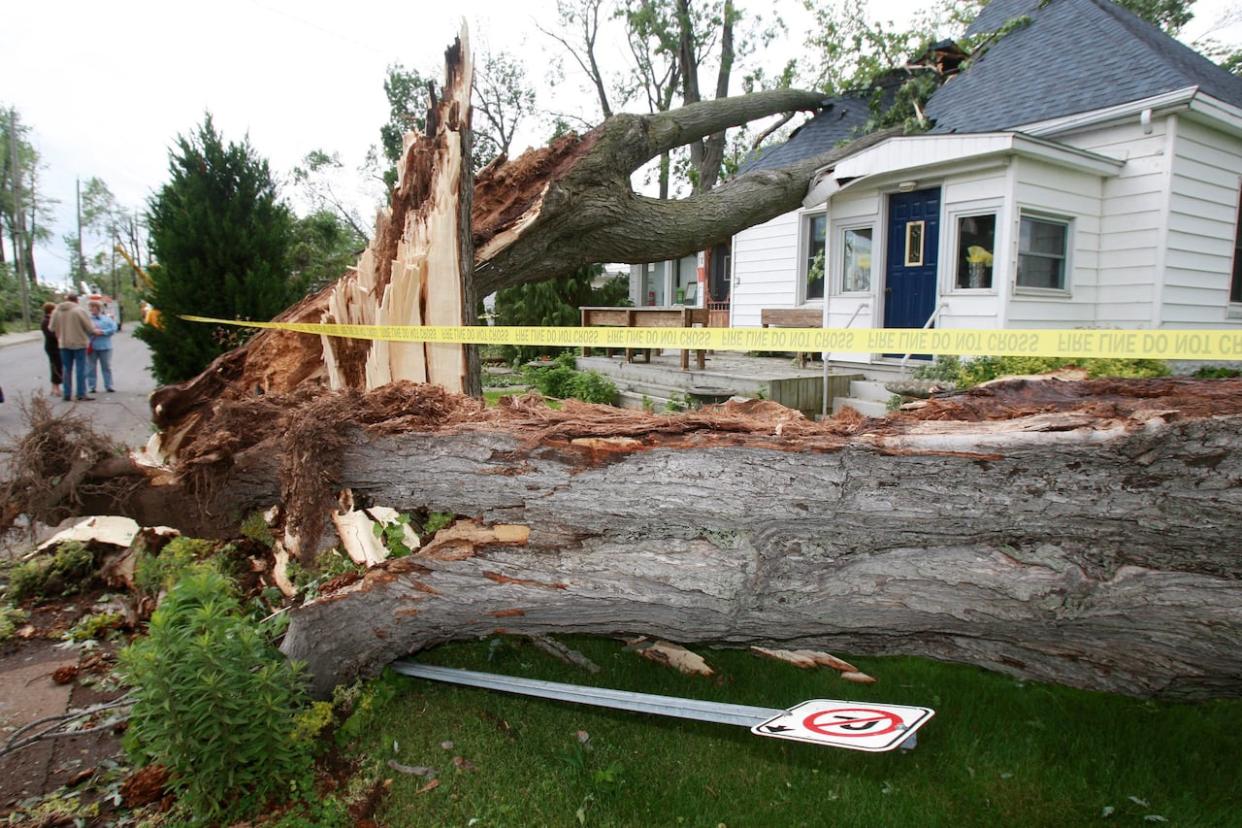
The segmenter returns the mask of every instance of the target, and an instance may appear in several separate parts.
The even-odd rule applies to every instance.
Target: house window
[[[957,246],[955,288],[960,289],[990,289],[993,285],[993,261],[995,249],[996,214],[960,216],[957,220]]]
[[[905,259],[905,267],[919,267],[923,266],[924,250],[924,243],[925,221],[907,221],[906,228]]]
[[[844,230],[843,238],[843,292],[870,291],[873,229],[869,227]]]
[[[1231,284],[1229,299],[1230,303],[1242,303],[1242,198],[1240,198],[1239,211],[1235,230],[1234,251]]]
[[[1017,286],[1041,289],[1066,290],[1066,257],[1069,226],[1069,221],[1023,216],[1021,220],[1017,280]]]
[[[827,215],[823,214],[807,217],[807,231],[806,272],[806,299],[822,299],[824,295],[824,283]]]

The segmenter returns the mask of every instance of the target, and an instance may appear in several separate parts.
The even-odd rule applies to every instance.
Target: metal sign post
[[[758,735],[873,752],[889,751],[899,747],[912,750],[916,743],[915,732],[935,714],[928,708],[828,700],[808,701],[786,710],[699,700],[498,675],[474,671],[420,664],[404,658],[390,665],[395,672],[407,676],[541,698],[665,716],[746,727]]]

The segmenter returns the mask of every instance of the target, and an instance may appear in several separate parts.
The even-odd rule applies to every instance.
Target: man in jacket
[[[49,326],[56,336],[60,349],[63,372],[63,399],[69,402],[76,368],[76,399],[85,401],[94,399],[87,396],[86,379],[86,350],[92,336],[102,333],[94,324],[86,309],[79,304],[77,294],[72,292],[55,308],[49,321]]]

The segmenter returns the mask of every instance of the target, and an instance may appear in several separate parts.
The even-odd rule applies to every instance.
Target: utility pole
[[[80,184],[80,178],[75,178],[76,194],[77,245],[78,275],[79,281],[83,280],[86,274],[86,268],[83,251],[82,236],[81,191]]]
[[[9,129],[11,160],[11,178],[13,201],[13,215],[16,225],[14,258],[16,279],[19,283],[23,325],[29,331],[31,321],[29,287],[25,274],[25,260],[22,255],[21,244],[28,243],[24,236],[24,214],[22,210],[20,196],[21,183],[20,160],[18,150],[17,125],[17,116],[15,106],[9,112]]]

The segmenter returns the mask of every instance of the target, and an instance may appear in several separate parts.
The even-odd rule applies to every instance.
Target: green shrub
[[[10,600],[20,601],[29,598],[44,598],[72,594],[94,578],[95,572],[94,555],[82,542],[72,541],[61,544],[52,555],[41,555],[15,568],[11,573],[8,591]]]
[[[28,613],[25,611],[10,605],[0,605],[0,643],[7,640],[17,631],[17,626],[25,621],[28,617]]]
[[[545,396],[559,399],[572,398],[594,403],[613,404],[617,395],[617,388],[612,381],[595,371],[580,372],[575,369],[576,362],[573,353],[563,353],[547,365],[528,365],[523,370],[523,377],[527,383]]]
[[[610,405],[614,403],[617,397],[617,387],[610,379],[595,371],[577,372],[571,383],[571,397],[590,403],[606,404]]]
[[[134,578],[134,586],[142,592],[153,595],[171,588],[177,580],[200,560],[207,559],[215,549],[215,545],[212,541],[182,537],[177,537],[164,546],[156,555],[143,550],[139,555],[135,565]]]
[[[161,763],[172,771],[172,785],[185,809],[199,822],[227,821],[308,788],[311,758],[310,745],[296,737],[299,711],[306,705],[300,669],[286,661],[269,641],[269,627],[245,621],[230,581],[214,569],[201,563],[184,573],[151,618],[149,635],[121,652],[121,674],[133,686],[135,702],[124,746],[135,763]]]
[[[1202,366],[1193,373],[1194,378],[1207,379],[1225,379],[1242,377],[1242,369],[1223,366]]]
[[[240,531],[243,536],[260,543],[270,548],[275,545],[275,539],[262,511],[254,511],[241,524]]]
[[[1171,373],[1166,363],[1158,360],[1130,359],[1073,359],[1049,357],[985,356],[963,361],[957,357],[941,357],[930,365],[914,370],[915,378],[940,380],[954,383],[958,389],[965,389],[1003,376],[1038,374],[1069,367],[1079,367],[1086,370],[1088,377],[1147,378],[1167,376]]]
[[[102,613],[88,614],[77,621],[72,628],[65,633],[63,637],[66,641],[80,642],[103,638],[125,620],[122,612],[104,612]]]

